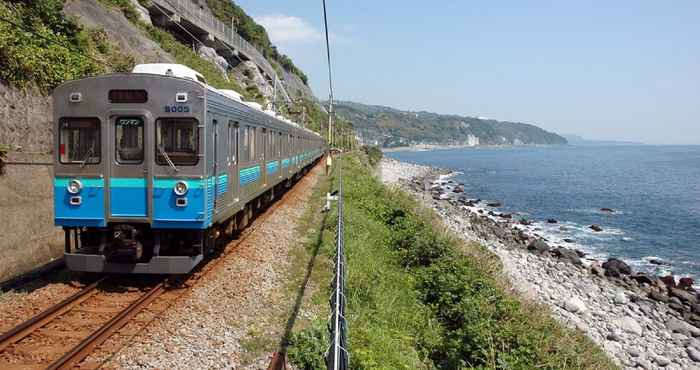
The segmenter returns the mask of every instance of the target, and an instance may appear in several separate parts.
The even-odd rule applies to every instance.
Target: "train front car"
[[[187,273],[203,259],[206,229],[211,223],[207,210],[204,109],[206,86],[197,81],[201,76],[194,74],[192,79],[169,77],[171,70],[163,75],[137,73],[105,75],[67,82],[54,91],[55,121],[55,224],[65,230],[65,261],[69,269],[77,271],[132,273]]]

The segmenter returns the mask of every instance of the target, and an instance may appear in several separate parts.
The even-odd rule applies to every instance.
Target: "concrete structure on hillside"
[[[147,8],[153,23],[166,28],[186,39],[195,39],[213,49],[233,66],[242,61],[252,61],[257,66],[268,81],[277,88],[278,98],[284,99],[287,103],[292,101],[274,69],[261,52],[236,33],[234,28],[218,20],[203,1],[191,0],[151,0]]]

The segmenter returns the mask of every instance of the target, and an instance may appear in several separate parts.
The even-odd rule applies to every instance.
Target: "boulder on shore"
[[[594,224],[589,226],[590,229],[596,232],[600,232],[603,231],[602,227],[598,225]]]
[[[676,288],[669,288],[669,294],[672,296],[677,298],[684,303],[691,305],[698,303],[698,299],[694,293],[682,289]]]
[[[694,284],[694,280],[692,278],[688,277],[684,277],[679,280],[678,287],[682,289],[688,289],[692,288]]]
[[[541,255],[549,251],[549,246],[547,243],[540,239],[533,239],[527,246],[527,250],[528,250],[536,254]]]
[[[490,202],[486,204],[488,205],[486,206],[491,207],[500,207],[503,205],[499,202]]]
[[[547,219],[547,221],[546,219],[547,223],[551,224],[555,224],[559,222],[555,219]]]
[[[650,264],[659,265],[669,265],[669,263],[665,261],[658,259],[651,259],[648,261]]]
[[[653,285],[654,281],[654,279],[649,275],[645,273],[637,273],[635,274],[630,276],[630,278],[634,280],[639,284],[644,284]]]
[[[591,271],[592,274],[596,275],[601,276],[601,277],[605,275],[605,271],[598,262],[593,262],[590,267]]]
[[[630,275],[632,272],[631,268],[626,263],[621,260],[614,258],[609,258],[602,266],[605,271],[605,275],[611,277],[619,277],[622,275]]]
[[[573,250],[563,247],[559,247],[552,251],[552,253],[554,256],[565,260],[576,265],[581,265],[582,263],[578,254]]]
[[[676,287],[676,283],[675,278],[672,274],[669,274],[669,275],[661,277],[658,279],[668,288],[674,288]]]

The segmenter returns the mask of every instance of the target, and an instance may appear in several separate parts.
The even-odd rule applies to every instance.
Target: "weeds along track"
[[[108,275],[90,284],[76,293],[10,330],[0,336],[0,369],[46,369],[99,368],[126,344],[189,292],[199,281],[218,266],[239,245],[258,230],[263,223],[299,189],[294,185],[288,192],[258,215],[246,229],[242,231],[236,239],[223,241],[215,254],[202,263],[198,269],[187,275],[165,277],[159,276],[130,276]]]

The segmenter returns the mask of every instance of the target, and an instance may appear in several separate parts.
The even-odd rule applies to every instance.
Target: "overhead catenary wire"
[[[329,104],[328,113],[329,117],[328,128],[328,143],[331,148],[333,144],[332,128],[333,122],[333,102],[334,96],[333,91],[332,68],[331,56],[330,49],[329,32],[327,16],[326,1],[322,0],[323,6],[324,25],[325,31],[326,50],[327,58],[328,73],[329,87]]]

